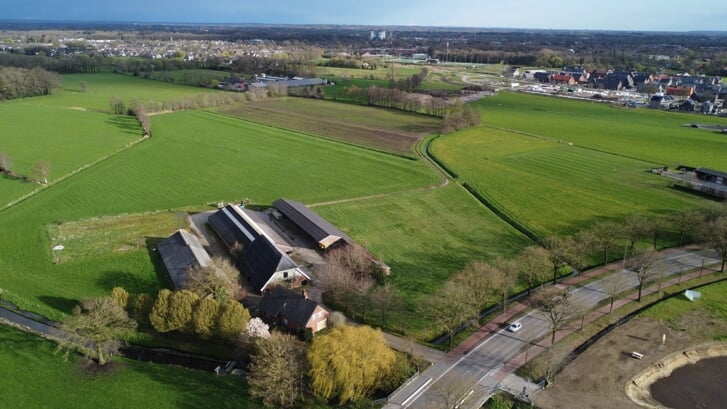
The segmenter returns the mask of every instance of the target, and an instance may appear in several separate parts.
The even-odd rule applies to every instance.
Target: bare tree
[[[727,262],[727,216],[718,216],[712,220],[706,221],[701,228],[701,234],[703,239],[708,245],[716,250],[720,256],[721,262],[720,272],[724,271],[726,260]]]
[[[236,299],[240,298],[244,295],[239,284],[239,271],[225,259],[220,257],[213,257],[209,265],[205,267],[197,266],[190,268],[187,272],[187,279],[185,283],[185,288],[197,294],[200,298],[211,297],[220,303],[224,302],[230,297]]]
[[[10,156],[6,153],[4,152],[0,152],[0,172],[6,173],[10,173],[11,172],[12,164],[12,160]]]
[[[390,282],[386,281],[383,285],[377,287],[371,292],[370,297],[372,299],[374,310],[378,316],[382,327],[386,327],[387,322],[387,318],[396,313],[400,310],[403,304],[403,300],[399,292]]]
[[[609,314],[611,314],[613,306],[615,299],[615,297],[627,289],[628,287],[625,276],[620,273],[614,273],[609,275],[604,279],[602,281],[602,285],[604,290],[608,296],[610,301]]]
[[[464,296],[469,290],[452,281],[448,281],[439,291],[425,301],[422,305],[422,315],[424,316],[438,328],[448,335],[449,339],[449,348],[451,349],[453,345],[453,338],[459,327],[467,320],[477,313],[478,309],[474,308],[470,302],[466,301]]]
[[[682,209],[670,215],[669,219],[670,223],[674,226],[679,234],[679,246],[683,246],[685,235],[691,232],[696,231],[703,219],[701,212],[699,210],[691,208]]]
[[[629,252],[633,251],[635,243],[647,237],[648,233],[647,231],[649,222],[647,218],[639,214],[633,214],[625,218],[622,228],[623,235],[629,242],[628,250]]]
[[[569,242],[573,240],[569,237],[557,236],[553,236],[545,239],[545,249],[547,250],[552,268],[553,276],[553,284],[556,284],[558,273],[562,267],[563,267],[567,264],[568,252],[571,246]]]
[[[591,231],[586,230],[580,232],[575,235],[574,239],[569,242],[570,246],[566,256],[568,265],[579,275],[589,264],[589,257],[593,250],[596,239]]]
[[[458,297],[468,305],[473,315],[471,318],[476,323],[479,319],[479,313],[483,305],[487,304],[492,298],[494,294],[500,293],[495,285],[493,278],[499,275],[497,268],[490,264],[480,261],[473,261],[468,264],[461,270],[453,275],[451,280],[457,288],[461,289],[461,293]]]
[[[50,172],[51,168],[51,162],[44,160],[39,161],[33,166],[32,171],[38,181],[45,185],[49,184],[47,178]]]
[[[534,306],[544,313],[550,325],[551,333],[551,345],[555,342],[555,334],[564,327],[567,322],[575,318],[579,313],[580,309],[570,292],[551,287],[536,294],[534,301]]]
[[[550,270],[550,264],[548,252],[542,247],[533,245],[527,247],[520,252],[516,259],[516,263],[518,276],[521,281],[526,283],[528,287],[528,296],[530,296],[532,289],[536,283],[539,283],[545,280],[547,275]]]
[[[660,217],[651,217],[646,220],[646,224],[644,227],[644,233],[652,239],[653,250],[657,248],[657,243],[659,235],[666,229],[667,225],[667,221]]]
[[[603,255],[603,263],[604,265],[608,263],[609,255],[610,250],[614,247],[621,232],[621,226],[613,222],[601,222],[594,225],[590,230],[592,234],[594,242],[594,248],[600,251]]]
[[[59,348],[67,350],[72,347],[82,347],[86,352],[87,356],[97,359],[98,364],[102,366],[108,362],[108,357],[119,349],[121,343],[119,339],[123,335],[136,329],[137,322],[129,318],[125,310],[115,301],[110,296],[83,301],[73,309],[73,314],[65,319],[62,323],[61,328],[68,336],[59,343]]]
[[[426,404],[426,409],[458,409],[466,399],[469,398],[470,390],[474,390],[477,386],[474,379],[470,379],[453,371],[450,371],[433,383],[430,389],[433,393],[430,396],[430,400]]]
[[[502,306],[503,312],[507,312],[507,305],[509,290],[515,283],[516,279],[517,265],[515,261],[497,257],[495,261],[497,268],[492,270],[490,279],[493,283],[494,290],[502,295]]]
[[[652,249],[636,249],[631,256],[626,262],[626,268],[635,273],[638,281],[638,301],[641,301],[643,286],[654,279],[658,272],[656,268],[656,263],[658,259],[658,253]]]

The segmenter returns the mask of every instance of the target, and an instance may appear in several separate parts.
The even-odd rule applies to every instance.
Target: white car
[[[518,321],[517,321],[513,323],[506,329],[511,332],[515,332],[519,331],[522,327],[522,323]]]

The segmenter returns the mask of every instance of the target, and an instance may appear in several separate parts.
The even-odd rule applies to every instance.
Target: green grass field
[[[256,122],[321,136],[376,149],[414,157],[412,146],[420,136],[439,131],[440,119],[427,116],[349,104],[342,104],[328,101],[298,98],[286,98],[284,99],[270,99],[222,107],[217,111]]]
[[[529,244],[529,240],[477,202],[460,186],[451,183],[445,187],[395,195],[388,197],[326,206],[316,207],[315,211],[349,234],[392,267],[392,280],[403,293],[407,304],[407,312],[397,318],[392,326],[404,330],[413,330],[424,339],[433,335],[415,311],[416,307],[423,299],[437,290],[451,274],[459,270],[472,260],[492,260],[497,256],[510,257]]]
[[[6,408],[128,408],[190,408],[208,407],[231,408],[261,408],[262,404],[250,399],[245,382],[240,377],[226,376],[216,376],[210,373],[165,365],[153,364],[121,359],[114,363],[114,369],[107,373],[93,375],[83,372],[81,358],[74,355],[66,363],[61,354],[55,352],[55,344],[40,338],[0,324],[0,366],[4,375],[0,387],[1,405]]]
[[[490,125],[537,135],[586,147],[646,161],[663,166],[684,165],[727,170],[727,138],[717,133],[682,126],[694,122],[727,125],[727,119],[707,116],[642,109],[615,108],[607,104],[517,93],[503,92],[497,96],[480,100],[474,104],[482,113],[483,123]]]
[[[605,219],[621,220],[631,214],[662,215],[676,209],[701,205],[706,200],[668,188],[669,180],[647,172],[655,165],[651,163],[547,140],[480,126],[440,138],[433,143],[432,152],[488,200],[511,217],[541,236],[556,234],[571,233]]]

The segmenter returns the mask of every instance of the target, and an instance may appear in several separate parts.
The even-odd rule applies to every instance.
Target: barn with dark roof
[[[274,208],[291,221],[314,240],[320,248],[325,250],[336,244],[342,244],[353,242],[349,237],[302,203],[296,201],[280,198],[273,203]]]
[[[290,287],[295,287],[299,286],[306,280],[310,281],[311,279],[288,255],[282,252],[269,240],[264,236],[259,236],[246,248],[238,265],[240,269],[257,291],[263,291],[272,284],[277,283],[284,283]]]
[[[231,249],[238,245],[245,247],[252,243],[255,239],[263,234],[261,230],[256,224],[244,211],[239,205],[228,205],[211,215],[208,219],[210,225],[227,247]]]
[[[177,289],[184,287],[188,278],[186,273],[190,268],[197,267],[205,267],[209,265],[211,261],[210,257],[197,238],[197,237],[185,230],[179,230],[170,237],[161,241],[157,245],[157,249],[168,272],[174,287]]]

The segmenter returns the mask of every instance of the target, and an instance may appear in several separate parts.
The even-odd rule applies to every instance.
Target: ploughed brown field
[[[439,131],[441,121],[437,118],[395,111],[320,100],[297,98],[285,98],[254,101],[220,108],[218,112],[242,118],[254,122],[316,135],[391,153],[414,157],[413,145],[420,137]]]

